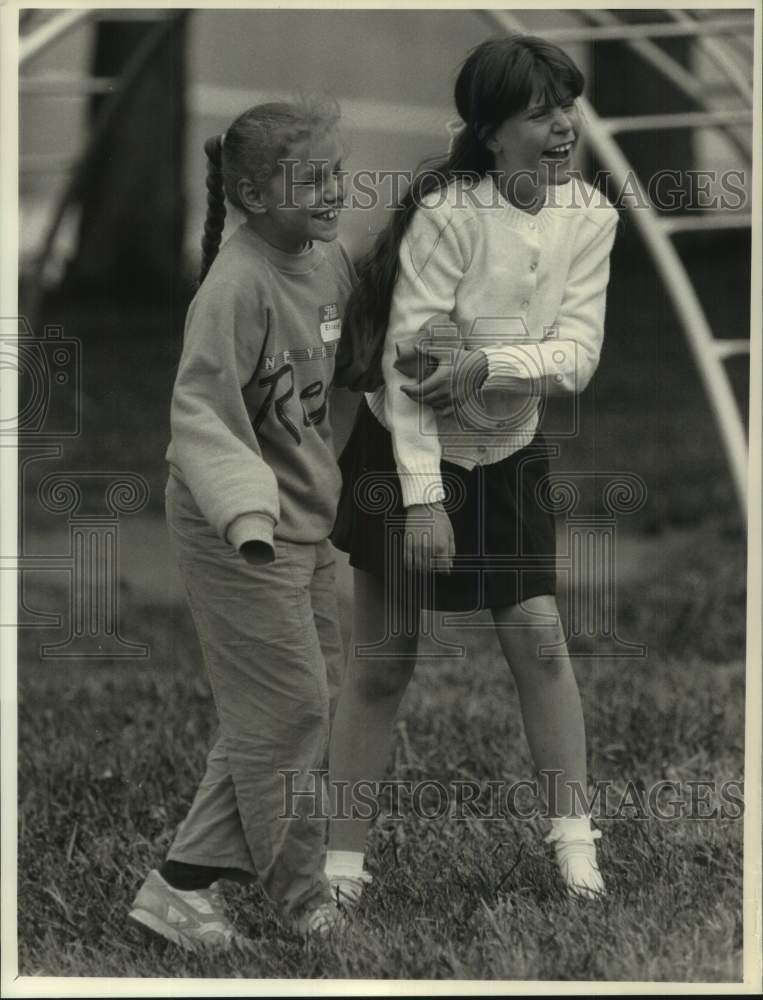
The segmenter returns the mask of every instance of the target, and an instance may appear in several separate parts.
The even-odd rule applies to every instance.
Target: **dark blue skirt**
[[[419,607],[447,611],[469,611],[513,605],[531,597],[556,593],[556,542],[555,517],[540,500],[549,472],[549,448],[540,431],[531,443],[502,461],[468,470],[447,461],[440,462],[447,497],[443,503],[453,525],[456,553],[451,573],[411,574],[403,568],[402,558],[405,512],[392,449],[391,437],[362,399],[353,429],[339,460],[343,483],[332,541],[337,548],[349,554],[350,565],[385,579],[388,594],[415,600]]]

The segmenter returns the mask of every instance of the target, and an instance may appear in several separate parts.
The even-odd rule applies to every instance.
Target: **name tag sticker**
[[[320,334],[323,342],[328,343],[339,339],[341,330],[341,319],[339,315],[339,309],[337,303],[330,303],[319,307]]]

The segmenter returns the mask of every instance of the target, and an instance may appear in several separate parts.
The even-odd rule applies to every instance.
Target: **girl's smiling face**
[[[547,186],[568,183],[571,178],[572,157],[580,134],[580,118],[574,96],[562,97],[558,103],[551,103],[548,97],[538,93],[525,109],[506,119],[485,142],[494,157],[494,169],[501,175],[500,188],[509,201],[521,208],[529,209],[543,194]]]
[[[341,165],[342,148],[337,133],[331,130],[294,146],[283,160],[279,170],[257,194],[256,203],[249,203],[249,224],[272,245],[291,253],[299,252],[313,240],[329,242],[337,238],[339,216],[343,198],[343,173]]]

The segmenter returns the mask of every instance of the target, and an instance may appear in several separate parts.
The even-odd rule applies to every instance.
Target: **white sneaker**
[[[569,895],[574,898],[599,899],[606,894],[605,884],[597,863],[595,841],[601,838],[601,831],[590,829],[590,821],[574,819],[566,820],[552,820],[552,830],[545,839],[545,843],[554,843],[557,864]]]
[[[365,887],[373,881],[373,877],[368,871],[362,871],[359,875],[353,876],[336,874],[327,876],[333,897],[339,907],[348,910],[354,909],[359,903]]]
[[[151,870],[136,896],[129,917],[132,921],[162,937],[187,950],[197,950],[201,948],[215,948],[226,949],[235,946],[246,949],[252,947],[252,941],[237,933],[224,912],[222,900],[217,883],[207,889],[191,891],[178,890],[168,884],[157,870]]]

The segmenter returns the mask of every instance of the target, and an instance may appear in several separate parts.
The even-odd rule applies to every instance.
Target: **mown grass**
[[[75,666],[36,662],[36,638],[24,640],[19,703],[19,958],[21,974],[63,976],[361,978],[735,981],[741,977],[742,822],[730,807],[725,818],[632,818],[638,810],[623,807],[621,818],[603,818],[600,856],[611,894],[602,904],[571,903],[563,897],[538,818],[437,815],[439,798],[430,794],[421,800],[433,818],[417,817],[402,797],[401,819],[384,810],[372,828],[368,865],[376,877],[348,938],[327,946],[304,945],[278,922],[258,887],[228,884],[227,896],[237,924],[256,942],[255,955],[191,957],[142,936],[125,922],[130,901],[147,870],[161,860],[194,792],[215,727],[214,711],[188,615],[181,605],[142,605],[137,598],[125,609],[132,637],[151,642],[149,663]],[[685,782],[714,782],[715,790],[702,794],[717,809],[719,783],[741,779],[743,767],[743,601],[716,599],[717,616],[670,616],[675,631],[665,628],[664,590],[668,576],[681,590],[681,574],[700,576],[715,593],[730,593],[744,566],[743,545],[708,527],[706,544],[656,562],[624,588],[622,635],[650,645],[646,660],[577,660],[588,723],[591,779],[611,783],[610,804],[630,787],[648,790],[660,779]],[[513,684],[490,631],[466,632],[467,659],[421,660],[400,715],[389,777],[403,781],[438,781],[451,793],[455,781],[475,782],[486,805],[489,782],[532,776]],[[716,642],[720,620],[725,623],[724,643]]]

